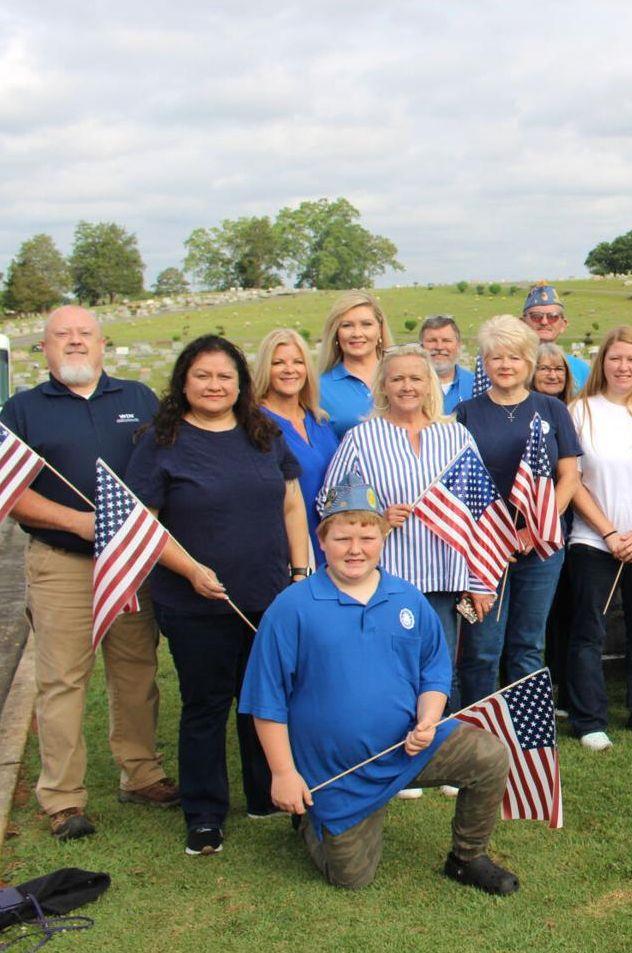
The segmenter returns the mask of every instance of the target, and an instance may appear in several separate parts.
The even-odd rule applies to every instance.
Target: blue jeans
[[[576,544],[569,549],[570,575],[573,594],[573,615],[567,664],[568,690],[570,705],[570,719],[573,730],[579,737],[595,731],[605,731],[608,723],[608,702],[602,662],[602,651],[606,633],[607,616],[602,613],[620,563],[609,553],[588,545]],[[626,564],[621,575],[620,585],[626,629],[626,702],[632,711],[632,640],[629,635],[632,630],[632,565]]]
[[[460,664],[461,705],[468,706],[493,693],[497,687],[500,660],[504,650],[506,683],[509,684],[542,667],[547,619],[564,559],[563,548],[545,560],[541,560],[534,551],[510,565],[499,621],[497,621],[497,603],[482,622],[471,625],[464,622]]]
[[[445,635],[445,639],[448,649],[453,672],[450,696],[446,710],[448,713],[458,711],[460,706],[460,693],[458,673],[456,663],[457,633],[457,620],[456,605],[458,594],[454,592],[429,592],[423,594],[437,614]]]
[[[254,635],[236,614],[198,615],[180,612],[155,604],[156,619],[162,632],[167,638],[178,676],[182,706],[179,735],[179,780],[181,803],[188,829],[200,826],[221,826],[229,809],[229,794],[226,761],[226,724],[233,701],[239,695]],[[271,776],[250,715],[237,714],[237,727],[242,767],[243,786],[249,813],[264,813],[274,809],[270,798]],[[258,624],[262,613],[249,613],[253,623]]]

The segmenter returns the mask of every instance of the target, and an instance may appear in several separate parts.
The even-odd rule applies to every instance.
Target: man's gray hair
[[[435,315],[430,315],[426,317],[421,327],[419,334],[420,342],[427,331],[436,330],[449,326],[453,328],[458,341],[460,342],[461,338],[459,327],[452,315],[446,314],[439,314]]]

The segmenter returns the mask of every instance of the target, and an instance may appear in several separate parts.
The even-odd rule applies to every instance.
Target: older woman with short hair
[[[538,413],[542,420],[542,431],[552,469],[557,506],[560,514],[566,509],[577,486],[577,457],[582,453],[568,411],[558,399],[528,389],[536,367],[538,335],[512,315],[502,315],[487,321],[480,329],[479,342],[485,370],[492,384],[485,394],[457,406],[457,418],[469,431],[476,441],[483,461],[506,503],[531,430],[534,414]],[[561,549],[543,561],[533,550],[531,539],[520,517],[517,521],[520,548],[515,562],[510,565],[499,620],[495,609],[483,621],[467,627],[463,638],[460,675],[463,704],[468,705],[495,691],[499,672],[499,663],[504,650],[506,678],[508,684],[542,666],[546,621],[556,587],[564,556]]]
[[[331,423],[339,439],[343,437],[347,430],[369,416],[372,408],[371,384],[381,355],[393,342],[386,318],[376,298],[365,291],[350,291],[345,293],[334,302],[325,323],[319,356],[318,369],[320,374],[321,404],[329,415]]]
[[[296,458],[301,468],[299,481],[306,508],[312,546],[313,563],[320,565],[324,558],[316,534],[319,518],[316,508],[316,498],[323,481],[327,467],[338,445],[338,440],[328,420],[328,416],[319,405],[318,383],[305,341],[295,330],[282,328],[271,331],[262,340],[255,362],[253,378],[255,398],[263,410],[280,429],[290,450]]]
[[[329,491],[350,471],[358,473],[376,491],[379,507],[392,527],[383,549],[382,563],[386,570],[409,581],[425,594],[441,620],[451,657],[454,663],[457,630],[456,604],[462,592],[470,593],[481,616],[491,607],[492,595],[470,574],[464,557],[445,543],[412,514],[413,505],[422,493],[463,448],[474,443],[466,429],[443,415],[442,392],[429,356],[419,344],[404,344],[387,349],[380,363],[373,388],[374,410],[371,418],[348,431],[330,464],[318,501],[321,512]],[[454,683],[449,705],[458,705]]]

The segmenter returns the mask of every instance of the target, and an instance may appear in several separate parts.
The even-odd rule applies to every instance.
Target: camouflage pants
[[[411,784],[427,787],[454,785],[460,788],[452,825],[452,850],[461,860],[470,860],[484,853],[496,822],[498,809],[504,793],[508,768],[508,757],[504,745],[488,732],[460,724],[441,746],[436,754]],[[300,831],[313,862],[331,884],[354,889],[372,883],[382,852],[382,833],[387,804],[346,831],[335,836],[323,828],[323,841],[318,840],[307,815],[302,818]]]

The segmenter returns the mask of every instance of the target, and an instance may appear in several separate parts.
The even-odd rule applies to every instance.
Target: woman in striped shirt
[[[382,561],[386,570],[412,583],[424,593],[440,618],[453,663],[457,639],[456,603],[462,592],[470,594],[480,620],[490,610],[493,597],[469,571],[463,556],[441,540],[412,514],[413,503],[464,447],[474,443],[466,428],[443,416],[441,391],[436,374],[425,351],[418,344],[404,344],[387,349],[378,368],[373,389],[375,409],[371,418],[348,431],[331,461],[318,500],[321,508],[330,489],[350,471],[357,472],[375,489],[380,506],[392,529],[385,542]],[[455,711],[459,703],[454,682],[449,706]]]

